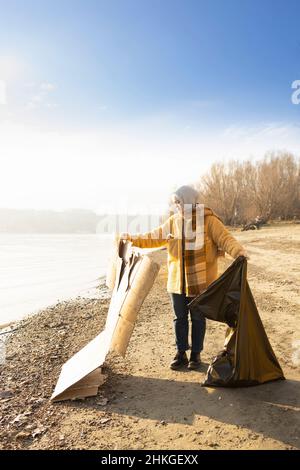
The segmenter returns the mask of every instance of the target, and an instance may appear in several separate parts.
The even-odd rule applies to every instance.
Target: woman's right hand
[[[130,234],[125,232],[120,234],[120,239],[123,240],[130,240],[131,238]]]
[[[248,261],[250,258],[246,249],[244,249],[240,251],[238,255],[238,256],[242,256],[246,258]]]

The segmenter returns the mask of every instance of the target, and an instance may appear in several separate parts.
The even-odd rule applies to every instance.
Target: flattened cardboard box
[[[101,368],[109,351],[115,351],[124,357],[128,346],[138,313],[154,282],[161,265],[153,260],[150,253],[143,255],[132,247],[131,242],[117,242],[117,247],[108,278],[107,283],[113,290],[112,296],[104,330],[63,365],[57,384],[51,398],[52,401],[59,401],[96,395],[99,387],[104,380]]]

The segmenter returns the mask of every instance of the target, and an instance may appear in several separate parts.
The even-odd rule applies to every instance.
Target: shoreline
[[[90,288],[86,288],[85,291],[86,293],[80,294],[73,296],[67,297],[64,299],[59,299],[55,302],[49,304],[45,306],[24,314],[20,319],[14,319],[10,321],[0,324],[0,336],[3,332],[3,330],[14,326],[31,316],[36,315],[50,308],[54,308],[65,302],[71,302],[77,300],[90,298],[95,300],[97,299],[108,298],[110,297],[109,290],[105,285],[106,275],[102,275],[96,280],[92,282],[97,282],[97,286]]]

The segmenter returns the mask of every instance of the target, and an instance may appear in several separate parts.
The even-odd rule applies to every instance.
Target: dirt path
[[[154,286],[143,306],[125,360],[112,355],[107,363],[108,379],[97,397],[78,402],[69,402],[51,405],[47,399],[55,382],[61,364],[65,358],[96,334],[103,325],[108,305],[107,301],[88,301],[80,305],[68,303],[51,311],[53,320],[59,324],[52,337],[60,333],[59,320],[64,322],[63,334],[58,348],[58,356],[50,361],[49,352],[54,356],[45,327],[41,327],[41,318],[36,320],[35,333],[38,337],[35,349],[37,360],[32,362],[31,378],[28,384],[28,373],[20,372],[24,359],[17,365],[16,360],[25,355],[30,359],[31,350],[20,334],[16,353],[17,338],[11,340],[8,350],[13,356],[1,374],[6,389],[17,390],[16,394],[0,402],[2,412],[0,442],[4,448],[34,448],[161,449],[285,449],[300,448],[299,421],[300,399],[300,328],[299,315],[300,293],[300,226],[292,225],[265,229],[254,232],[237,232],[236,236],[248,249],[251,259],[248,270],[248,277],[259,311],[272,345],[288,380],[245,389],[209,389],[200,387],[208,364],[223,344],[225,326],[209,321],[203,355],[204,364],[200,371],[174,372],[167,367],[175,352],[171,305],[165,289],[166,269],[164,265]],[[219,265],[221,271],[232,261],[228,258]],[[49,322],[49,312],[44,314],[43,323]],[[34,438],[30,426],[39,431]],[[159,258],[164,260],[165,253],[158,253]],[[18,421],[12,421],[21,414]]]

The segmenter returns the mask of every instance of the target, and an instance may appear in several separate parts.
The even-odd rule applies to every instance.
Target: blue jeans
[[[187,305],[194,297],[188,297],[184,294],[177,294],[171,293],[170,295],[175,315],[174,322],[176,340],[176,344],[178,351],[185,351],[189,349],[189,343],[188,339],[189,331],[189,323],[188,318],[189,310]],[[191,312],[192,332],[192,351],[198,353],[202,351],[204,338],[206,329],[206,320],[204,316],[194,316]]]

